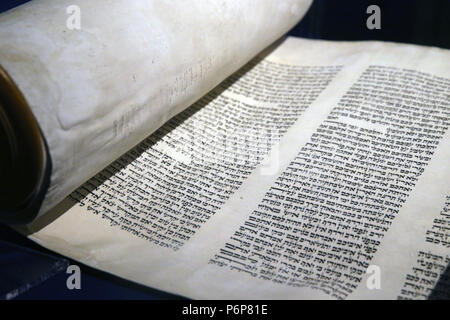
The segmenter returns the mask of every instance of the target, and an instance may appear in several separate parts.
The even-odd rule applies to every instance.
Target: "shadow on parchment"
[[[450,300],[450,262],[447,266],[445,271],[440,275],[439,279],[436,284],[432,291],[428,297],[428,300]]]
[[[84,190],[76,196],[82,201],[89,193],[126,167],[154,145],[165,136],[207,105],[202,103],[203,97],[183,111],[167,121],[162,127],[157,130],[151,135],[154,139],[151,140],[147,138],[119,158],[81,186],[77,190]],[[214,99],[218,96],[255,67],[267,56],[275,50],[287,38],[283,37],[267,48],[238,70],[225,79],[208,93],[210,99]],[[27,236],[37,232],[53,222],[78,203],[69,195],[51,210],[25,227],[15,227],[16,230]]]

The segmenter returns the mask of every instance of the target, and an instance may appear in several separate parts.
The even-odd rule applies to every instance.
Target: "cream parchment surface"
[[[153,132],[173,116],[186,108],[272,43],[278,39],[298,22],[310,6],[311,0],[194,1],[104,0],[35,0],[0,15],[0,62],[21,90],[38,121],[49,147],[53,166],[50,186],[39,213],[44,214],[80,185]]]
[[[253,277],[246,273],[219,267],[209,262],[259,205],[265,194],[308,141],[346,92],[369,66],[374,65],[412,70],[447,79],[450,73],[450,53],[446,50],[401,44],[374,42],[330,42],[288,38],[271,50],[263,61],[292,66],[341,66],[340,70],[329,84],[281,138],[276,144],[279,155],[279,167],[271,174],[262,174],[263,163],[259,164],[225,203],[179,250],[175,251],[150,243],[116,227],[111,227],[107,220],[89,212],[86,207],[71,203],[69,207],[59,206],[58,213],[52,213],[29,226],[29,237],[43,246],[93,267],[133,281],[159,289],[193,298],[282,299],[331,299],[330,295],[310,287],[292,287]],[[425,234],[441,211],[445,198],[450,192],[450,133],[447,129],[430,161],[389,228],[371,262],[381,268],[381,289],[371,291],[366,285],[366,275],[347,299],[396,299],[405,281],[405,275],[411,270],[419,249],[428,250],[432,245],[425,242]],[[432,250],[444,256],[449,254],[449,249],[441,246]]]

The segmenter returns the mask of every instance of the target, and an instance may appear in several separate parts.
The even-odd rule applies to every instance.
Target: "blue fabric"
[[[0,299],[12,299],[40,284],[61,272],[66,270],[69,262],[65,259],[59,258],[37,251],[4,241],[0,241]]]
[[[20,300],[39,299],[166,299],[182,299],[182,297],[140,285],[97,270],[61,256],[43,248],[13,230],[7,226],[0,224],[0,299],[17,289],[19,294],[16,298]],[[81,289],[68,290],[66,283],[68,278],[71,274],[66,273],[67,265],[79,265],[81,272]]]

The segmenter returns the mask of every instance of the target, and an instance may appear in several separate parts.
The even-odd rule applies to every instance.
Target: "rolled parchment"
[[[152,0],[36,0],[0,15],[0,142],[2,157],[1,178],[0,220],[12,223],[26,223],[45,213],[83,183],[156,130],[171,117],[185,109],[293,27],[306,12],[312,0],[176,0],[172,1]]]

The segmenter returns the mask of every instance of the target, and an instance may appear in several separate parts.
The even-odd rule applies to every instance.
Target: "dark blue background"
[[[318,39],[339,40],[380,40],[402,42],[436,46],[450,48],[450,0],[316,0],[305,17],[289,34],[295,36]],[[82,290],[67,290],[66,285],[67,274],[61,273],[21,295],[19,299],[162,299],[178,297],[129,282],[85,266],[81,265],[82,275]],[[41,252],[48,253],[56,257],[60,257],[42,248],[5,226],[0,225],[0,240],[5,240]],[[367,30],[366,25],[366,8],[373,3],[381,7],[381,30]],[[5,11],[28,1],[26,0],[0,0],[0,12]],[[5,273],[7,262],[0,266],[0,276]],[[9,257],[0,257],[0,261],[4,261]]]

